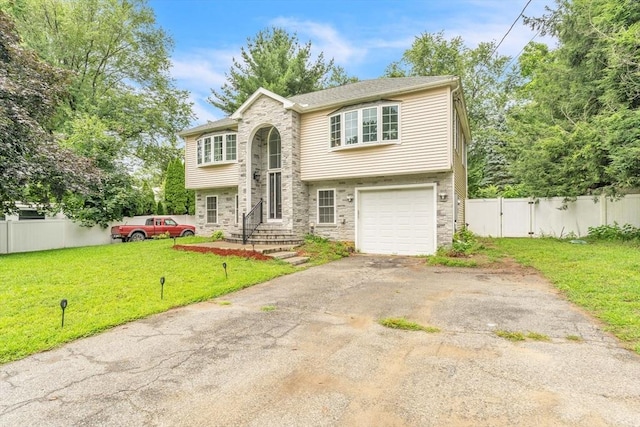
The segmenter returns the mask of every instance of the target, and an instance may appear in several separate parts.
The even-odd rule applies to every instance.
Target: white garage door
[[[431,254],[435,252],[435,212],[433,188],[410,188],[406,189],[368,190],[359,192],[358,232],[357,247],[361,252],[368,253],[408,255]]]

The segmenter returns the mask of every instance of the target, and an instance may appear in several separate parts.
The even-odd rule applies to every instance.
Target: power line
[[[536,33],[523,47],[507,64],[503,69],[502,74],[508,69],[510,65],[516,61],[523,52],[526,47],[527,46],[540,34],[541,30],[538,30]]]
[[[533,0],[528,0],[528,1],[522,10],[511,25],[496,47],[494,48],[489,57],[493,56],[497,51],[497,50],[518,21],[531,2]]]

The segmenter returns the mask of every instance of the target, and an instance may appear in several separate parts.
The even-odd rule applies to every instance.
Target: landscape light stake
[[[228,263],[224,262],[223,261],[222,266],[225,272],[225,278],[229,279],[228,278],[227,269],[227,264]]]
[[[163,287],[165,282],[165,278],[163,275],[160,279],[161,289],[161,301],[163,298]]]
[[[62,299],[60,303],[60,306],[62,310],[62,317],[61,326],[63,329],[64,325],[64,322],[65,310],[68,304],[67,299]]]
[[[176,236],[174,236],[173,239],[173,246],[177,245],[176,244]]]

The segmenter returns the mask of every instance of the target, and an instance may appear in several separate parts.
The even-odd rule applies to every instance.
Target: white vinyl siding
[[[217,196],[206,196],[206,222],[209,224],[218,224],[218,200]]]
[[[198,154],[202,155],[203,146],[198,144],[195,139],[187,139],[185,143],[185,184],[187,189],[200,189],[230,187],[237,186],[239,182],[239,166],[237,162],[222,163],[213,167],[200,167],[197,163]]]
[[[322,189],[318,190],[317,197],[317,224],[335,224],[336,212],[335,193],[335,189]]]
[[[301,147],[301,178],[306,181],[343,178],[450,171],[452,166],[451,153],[451,104],[450,87],[438,89],[394,97],[399,106],[398,117],[400,123],[396,124],[388,117],[386,132],[397,132],[399,139],[397,144],[362,144],[362,148],[339,149],[331,148],[329,110],[325,110],[301,115],[300,143]],[[378,132],[384,143],[385,122],[384,111],[382,111],[382,128],[378,125]],[[347,125],[343,123],[342,132],[346,133]],[[342,135],[345,140],[347,135]]]

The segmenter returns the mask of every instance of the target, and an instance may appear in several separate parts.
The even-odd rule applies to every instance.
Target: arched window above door
[[[267,140],[268,140],[269,165],[269,169],[281,169],[281,139],[280,135],[278,131],[274,126],[269,131]]]

